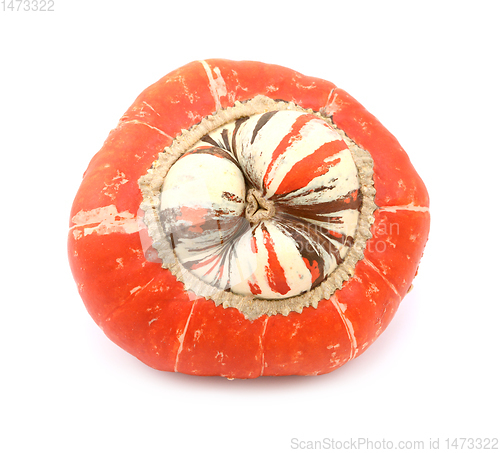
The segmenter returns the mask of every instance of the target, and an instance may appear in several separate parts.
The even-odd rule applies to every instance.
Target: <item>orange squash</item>
[[[68,244],[70,265],[81,296],[90,315],[112,341],[154,369],[200,375],[217,375],[233,378],[253,378],[264,375],[315,375],[328,373],[361,354],[387,328],[415,275],[429,232],[429,198],[424,185],[398,141],[350,95],[329,82],[279,66],[250,61],[208,60],[193,62],[163,77],[140,94],[90,163],[72,207]]]

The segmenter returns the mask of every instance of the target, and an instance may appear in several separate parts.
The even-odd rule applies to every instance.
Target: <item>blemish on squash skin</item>
[[[134,294],[136,292],[141,289],[141,286],[138,286],[136,287],[131,290],[130,289],[130,294]]]
[[[177,351],[174,367],[173,371],[178,373],[178,367],[180,359],[180,355],[181,355],[183,349],[185,336],[196,304],[195,300],[192,305],[191,310],[186,321],[184,328],[178,338],[177,337],[179,344]]]
[[[142,101],[143,104],[156,114],[156,115],[161,116],[152,106],[145,101]]]
[[[117,175],[113,178],[112,179],[110,184],[105,183],[103,188],[102,190],[104,194],[112,199],[116,198],[116,193],[121,185],[125,184],[130,181],[129,180],[125,178],[125,174],[122,172],[117,171]]]
[[[332,304],[338,313],[344,325],[346,332],[351,344],[351,348],[350,359],[354,358],[357,355],[358,351],[357,339],[356,338],[352,322],[349,320],[345,314],[346,307],[345,304],[340,304],[336,296],[334,295],[331,299]]]
[[[402,206],[383,206],[379,207],[379,211],[382,212],[396,212],[401,210],[406,211],[425,212],[429,212],[429,207],[423,206],[418,206],[413,203],[410,203],[410,204]]]
[[[162,130],[147,123],[136,119],[131,119],[133,120],[126,120],[122,121],[122,124],[127,124],[125,123],[140,125],[147,127],[150,129],[155,131],[171,140],[173,140],[173,138],[168,134]],[[138,157],[137,155],[134,157]]]
[[[141,227],[135,215],[127,211],[119,212],[114,204],[109,206],[101,207],[87,211],[81,210],[72,218],[73,225],[72,229],[75,240],[81,239],[83,237],[95,233],[99,235],[105,235],[113,233],[131,234],[139,231]]]
[[[209,89],[212,96],[216,105],[216,110],[219,110],[221,107],[220,98],[226,96],[227,96],[227,90],[225,82],[218,67],[211,68],[206,61],[200,61],[207,75],[209,82]],[[213,76],[215,72],[215,77]]]
[[[339,108],[340,107],[338,103],[337,102],[337,97],[336,88],[332,89],[329,95],[326,105],[322,108],[321,113],[325,115],[326,116],[330,116],[334,114]]]
[[[386,266],[385,267],[381,261],[378,265],[379,266],[375,266],[372,262],[365,258],[364,261],[368,266],[378,273],[391,289],[395,294],[401,298],[401,297],[394,285],[394,284],[389,281],[386,276],[387,271]]]

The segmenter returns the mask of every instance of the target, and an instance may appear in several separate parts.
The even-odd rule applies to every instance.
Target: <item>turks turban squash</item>
[[[69,237],[69,261],[79,292],[91,316],[111,340],[153,368],[190,374],[250,378],[266,375],[311,375],[327,373],[361,354],[386,328],[414,278],[429,232],[428,192],[396,139],[352,97],[331,83],[278,66],[248,61],[209,60],[187,64],[151,85],[135,100],[89,165],[72,207]]]

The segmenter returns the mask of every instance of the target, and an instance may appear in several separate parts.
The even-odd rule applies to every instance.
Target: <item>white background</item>
[[[447,437],[499,438],[499,304],[498,217],[500,36],[496,1],[312,1],[308,2],[236,1],[55,1],[55,12],[0,12],[0,128],[2,220],[1,356],[0,452],[193,452],[197,451],[280,452],[303,450],[307,441],[340,440],[405,441],[440,439],[440,449],[445,451]],[[87,165],[138,93],[164,75],[193,60],[208,58],[248,59],[285,65],[305,74],[330,80],[354,96],[398,138],[430,190],[432,222],[431,234],[413,291],[405,298],[392,324],[366,353],[331,374],[317,377],[262,378],[246,381],[188,376],[152,370],[111,343],[91,320],[80,299],[67,264],[66,241],[70,207]]]

